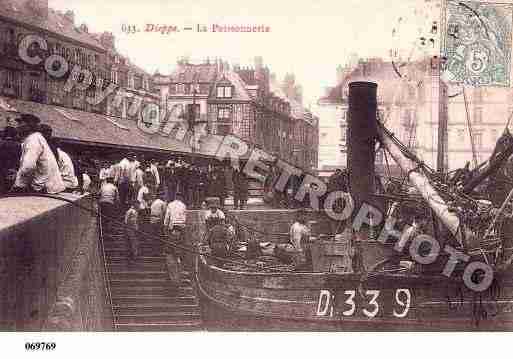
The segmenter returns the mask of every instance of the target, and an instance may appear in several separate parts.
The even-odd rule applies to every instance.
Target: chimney
[[[348,147],[348,167],[350,175],[351,194],[355,202],[355,208],[360,208],[362,204],[367,203],[379,208],[381,207],[373,196],[375,188],[375,174],[374,170],[375,156],[375,143],[377,136],[376,114],[377,102],[377,84],[369,82],[351,82],[349,85],[349,98]]]
[[[49,10],[48,0],[28,0],[26,4],[29,8],[36,18],[43,19],[47,19]]]
[[[260,56],[256,56],[254,59],[255,65],[255,70],[257,71],[261,71],[259,70],[263,69],[263,58]]]
[[[113,34],[110,32],[103,32],[100,36],[100,41],[103,46],[109,49],[114,49],[114,43],[115,39]]]
[[[345,70],[343,66],[339,65],[338,64],[336,71],[336,83],[339,84],[343,82],[344,74],[345,74]]]
[[[67,10],[69,11],[66,11],[64,15],[66,19],[72,23],[73,25],[75,21],[75,15],[73,11],[71,10]]]

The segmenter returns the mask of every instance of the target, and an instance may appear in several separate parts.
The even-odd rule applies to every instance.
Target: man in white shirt
[[[129,160],[127,158],[123,158],[117,165],[117,169],[116,174],[117,178],[115,179],[118,187],[120,197],[120,201],[122,206],[127,207],[129,197],[130,181],[130,169],[131,165]]]
[[[101,186],[99,196],[99,205],[103,216],[103,220],[106,225],[111,224],[111,219],[115,216],[116,212],[116,205],[119,200],[119,193],[117,187],[113,183],[114,181],[112,177],[108,177],[105,184]]]
[[[205,217],[205,221],[207,229],[208,230],[212,228],[216,225],[222,223],[225,219],[225,214],[219,208],[219,206],[220,202],[218,198],[208,198],[207,200],[209,207],[208,213],[207,213]]]
[[[144,186],[139,189],[137,196],[139,215],[140,227],[143,232],[149,234],[150,231],[149,224],[150,206],[151,200],[149,187]],[[151,240],[148,236],[145,240]]]
[[[135,172],[135,182],[136,194],[138,194],[139,189],[145,185],[144,180],[144,171],[139,167],[138,167]]]
[[[185,246],[184,239],[186,224],[186,206],[183,201],[183,196],[179,193],[176,194],[176,199],[168,204],[164,221],[164,226],[169,236],[170,243],[171,242],[181,246]],[[162,248],[166,259],[166,263],[170,280],[175,287],[179,286],[181,274],[181,264],[184,259],[184,255],[183,250],[174,246],[163,244]]]
[[[155,196],[155,195],[151,197],[155,198],[154,199],[150,207],[150,217],[149,221],[150,223],[151,233],[156,237],[160,237],[162,232],[164,219],[167,209],[167,204],[162,199]]]
[[[39,118],[30,114],[24,114],[17,120],[18,124],[18,132],[23,139],[20,166],[17,172],[16,179],[13,188],[13,192],[28,192],[33,191],[54,194],[65,191],[65,185],[62,178],[57,161],[46,140],[38,130]]]
[[[310,230],[306,225],[306,215],[301,211],[297,216],[295,222],[291,225],[289,235],[289,242],[284,244],[278,244],[275,249],[275,256],[284,262],[294,264],[297,269],[302,268],[307,260],[305,250],[306,252],[306,242],[310,234]]]
[[[108,162],[104,162],[102,165],[102,168],[100,169],[99,176],[100,186],[101,186],[106,183],[106,179],[110,176],[114,177],[110,170]]]
[[[306,225],[306,220],[304,215],[300,214],[297,219],[292,225],[290,229],[290,243],[293,247],[296,252],[303,252],[303,247],[302,243],[304,243],[308,238],[310,234],[310,230]]]
[[[75,171],[73,163],[69,155],[64,151],[60,148],[57,148],[58,160],[59,169],[64,183],[67,191],[72,191],[78,188],[79,183],[77,178],[75,174]]]
[[[137,180],[136,176],[137,170],[140,166],[139,160],[138,162],[135,155],[136,154],[130,154],[128,159],[129,161],[129,170],[128,168],[129,176],[129,182],[130,186],[129,191],[129,196],[130,200],[131,200],[135,199],[138,193],[138,190],[140,186],[137,185]]]
[[[303,267],[306,263],[307,259],[306,254],[306,244],[308,240],[310,233],[310,229],[306,225],[306,217],[304,213],[299,213],[297,219],[292,225],[290,229],[290,244],[285,245],[284,249],[286,254],[290,257],[296,268],[299,269]]]
[[[152,160],[151,164],[150,165],[150,170],[152,173],[155,179],[156,185],[157,190],[160,186],[161,181],[159,172],[158,167],[158,163],[156,160]]]
[[[90,177],[87,172],[88,171],[84,171],[82,175],[83,179],[83,183],[82,187],[83,193],[85,193],[89,192],[90,184],[91,186],[92,181]]]
[[[183,197],[181,193],[176,193],[176,199],[168,204],[166,212],[164,221],[164,225],[169,231],[173,230],[175,226],[181,227],[185,227],[186,223],[186,206],[183,201]]]
[[[137,201],[139,205],[139,210],[148,210],[149,208],[149,202],[148,204],[150,192],[148,187],[146,186],[142,186],[139,190],[137,196]]]

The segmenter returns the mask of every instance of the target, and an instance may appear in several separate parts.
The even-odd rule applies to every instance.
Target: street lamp
[[[192,138],[191,147],[193,154],[195,151],[195,127],[197,124],[201,124],[209,122],[207,121],[209,120],[197,121],[196,119],[197,115],[196,117],[197,112],[199,113],[201,111],[196,111],[196,100],[197,90],[195,85],[194,84],[193,95],[193,102],[191,106],[189,106],[189,109],[187,119],[189,130],[190,132],[191,130]]]

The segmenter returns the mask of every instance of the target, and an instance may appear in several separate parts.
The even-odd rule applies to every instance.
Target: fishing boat
[[[482,208],[475,208],[480,202],[468,199],[472,190],[499,168],[513,152],[513,144],[509,144],[500,149],[488,163],[476,169],[454,197],[472,201],[473,211],[461,208],[461,214],[449,195],[443,193],[414,156],[405,152],[391,132],[376,120],[376,84],[359,82],[349,84],[349,144],[352,148],[348,162],[351,176],[359,179],[350,189],[358,210],[363,203],[370,203],[390,214],[397,204],[412,201],[414,206],[429,213],[422,226],[431,228],[427,233],[439,242],[437,256],[419,264],[412,258],[416,252],[404,246],[398,251],[398,244],[405,235],[412,244],[413,233],[423,233],[417,223],[408,226],[398,241],[377,241],[372,234],[372,226],[356,232],[349,225],[339,238],[322,239],[318,235],[309,242],[312,255],[312,268],[308,270],[285,271],[274,268],[230,267],[203,255],[197,257],[195,268],[196,285],[201,298],[205,318],[211,328],[230,330],[244,329],[257,330],[481,330],[511,330],[513,326],[513,277],[509,268],[513,260],[512,252],[499,221],[512,196],[504,196],[504,204],[493,211],[491,203],[484,203]],[[415,194],[407,198],[374,193],[374,142],[368,138],[376,138],[406,174]],[[469,277],[466,268],[473,261],[484,263],[493,270],[493,278],[485,289],[477,290],[464,281],[471,279],[475,285],[483,276]],[[485,228],[476,229],[471,219],[486,212],[491,219]],[[452,263],[446,245],[463,252],[468,260]],[[356,252],[360,257],[360,267],[352,266]],[[443,274],[448,265],[454,264],[450,277]],[[311,215],[322,218],[322,212]],[[469,211],[475,216],[462,216]],[[259,223],[265,228],[267,223]]]

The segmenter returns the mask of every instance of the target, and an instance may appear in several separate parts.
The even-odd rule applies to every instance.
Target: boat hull
[[[501,278],[500,290],[478,294],[470,291],[459,281],[440,276],[384,274],[364,277],[356,274],[308,273],[275,273],[241,272],[223,269],[210,264],[202,256],[196,261],[196,285],[201,300],[206,327],[212,330],[244,330],[357,331],[438,331],[513,330],[513,284],[509,278]]]

